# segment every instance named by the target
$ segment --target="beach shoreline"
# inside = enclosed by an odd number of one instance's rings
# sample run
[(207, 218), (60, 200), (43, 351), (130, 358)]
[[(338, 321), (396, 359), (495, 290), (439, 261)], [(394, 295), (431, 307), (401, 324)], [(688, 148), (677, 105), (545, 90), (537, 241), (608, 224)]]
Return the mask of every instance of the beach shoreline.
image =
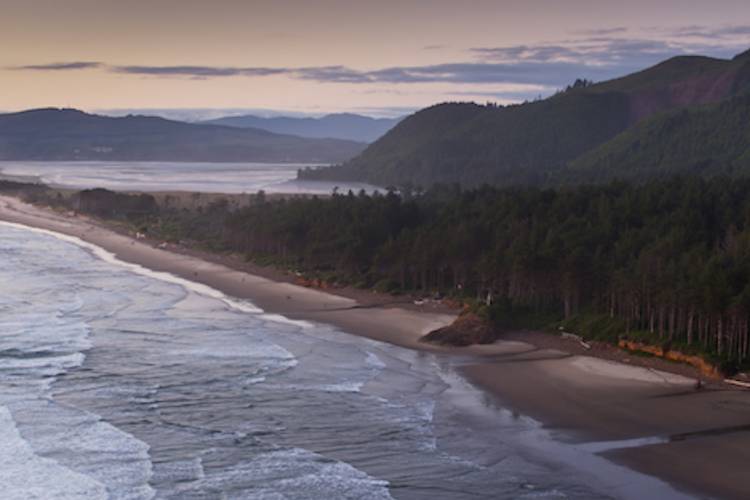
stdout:
[[(264, 276), (228, 266), (220, 257), (211, 258), (189, 249), (162, 248), (114, 231), (86, 217), (64, 215), (26, 204), (16, 198), (1, 196), (0, 201), (0, 220), (69, 235), (107, 250), (124, 261), (207, 285), (231, 297), (248, 300), (270, 314), (279, 314), (291, 319), (330, 324), (348, 332), (407, 348), (460, 357), (459, 371), (498, 402), (532, 417), (563, 438), (585, 441), (618, 441), (657, 436), (666, 438), (663, 443), (619, 449), (615, 444), (603, 452), (606, 456), (635, 470), (667, 480), (680, 489), (723, 498), (740, 498), (750, 496), (750, 481), (745, 480), (743, 464), (750, 463), (750, 433), (741, 428), (750, 420), (750, 393), (716, 388), (695, 391), (695, 379), (582, 355), (558, 347), (533, 345), (520, 337), (490, 345), (461, 348), (435, 346), (419, 341), (422, 335), (453, 322), (458, 311), (438, 306), (419, 307), (406, 300), (401, 303), (389, 302), (386, 297), (360, 292), (315, 289), (300, 286), (268, 269)], [(702, 474), (682, 464), (702, 464)]]
[(0, 220), (63, 234), (97, 246), (113, 254), (120, 260), (160, 272), (164, 272), (211, 287), (231, 297), (248, 300), (268, 313), (279, 314), (294, 320), (305, 320), (330, 324), (348, 331), (354, 330), (366, 336), (410, 348), (429, 347), (418, 341), (423, 334), (452, 322), (457, 312), (448, 309), (421, 311), (414, 307), (384, 304), (375, 297), (369, 301), (337, 295), (316, 289), (295, 285), (290, 278), (282, 280), (280, 274), (268, 271), (265, 276), (231, 268), (225, 265), (220, 257), (209, 260), (186, 249), (181, 253), (124, 235), (105, 227), (86, 217), (65, 215), (27, 204), (15, 198), (2, 196), (0, 200)]

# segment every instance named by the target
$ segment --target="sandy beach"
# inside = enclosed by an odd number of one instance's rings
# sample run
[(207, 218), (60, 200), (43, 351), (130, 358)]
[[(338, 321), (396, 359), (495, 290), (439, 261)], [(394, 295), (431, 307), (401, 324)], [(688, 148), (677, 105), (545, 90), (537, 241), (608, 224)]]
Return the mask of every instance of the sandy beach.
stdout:
[(453, 321), (456, 312), (366, 301), (283, 282), (232, 268), (219, 262), (164, 249), (110, 230), (85, 217), (70, 217), (29, 205), (10, 197), (0, 197), (0, 220), (52, 231), (79, 238), (115, 254), (119, 259), (210, 286), (232, 297), (249, 300), (269, 313), (280, 314), (292, 319), (332, 324), (345, 331), (406, 347), (455, 356), (467, 378), (490, 393), (494, 401), (537, 420), (563, 439), (573, 440), (633, 469), (664, 479), (679, 489), (698, 495), (722, 498), (750, 498), (750, 482), (744, 470), (750, 461), (750, 392), (729, 389), (718, 385), (695, 391), (695, 378), (572, 353), (559, 347), (539, 346), (519, 339), (465, 348), (436, 347), (419, 341), (421, 336)]
[(124, 261), (140, 265), (155, 271), (165, 272), (207, 285), (230, 296), (251, 301), (259, 307), (271, 313), (280, 314), (292, 319), (323, 322), (370, 337), (411, 348), (424, 347), (418, 340), (422, 335), (452, 322), (456, 315), (427, 313), (396, 307), (374, 307), (369, 304), (361, 304), (353, 299), (244, 272), (186, 254), (175, 253), (109, 230), (84, 217), (68, 217), (32, 206), (10, 197), (0, 197), (0, 220), (21, 224), (73, 236), (111, 252)]

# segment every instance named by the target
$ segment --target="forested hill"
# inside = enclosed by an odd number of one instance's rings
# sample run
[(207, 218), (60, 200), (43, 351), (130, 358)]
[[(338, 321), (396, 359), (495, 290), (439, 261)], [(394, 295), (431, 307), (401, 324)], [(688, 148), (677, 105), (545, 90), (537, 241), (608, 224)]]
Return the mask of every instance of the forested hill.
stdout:
[(750, 176), (750, 93), (714, 105), (680, 110), (658, 115), (648, 119), (574, 161), (559, 177), (567, 182), (600, 182), (615, 179), (639, 181), (646, 178), (665, 177), (677, 174), (710, 176)]
[(235, 128), (211, 125), (198, 125), (145, 116), (108, 117), (89, 114), (76, 110), (50, 108), (0, 115), (0, 160), (73, 160), (168, 161), (304, 162), (319, 163), (339, 162), (357, 155), (364, 147), (363, 143), (333, 139), (314, 139), (276, 134), (264, 130)]
[(301, 172), (301, 177), (314, 179), (357, 180), (382, 185), (402, 186), (411, 184), (425, 187), (436, 183), (457, 182), (465, 186), (474, 186), (486, 183), (497, 185), (528, 184), (547, 184), (566, 181), (568, 163), (604, 144), (644, 120), (664, 112), (715, 103), (740, 95), (750, 89), (750, 53), (744, 53), (731, 60), (694, 56), (676, 57), (643, 71), (619, 79), (592, 85), (581, 82), (545, 100), (503, 107), (460, 103), (441, 104), (421, 111), (407, 118), (357, 157), (343, 164), (318, 171)]

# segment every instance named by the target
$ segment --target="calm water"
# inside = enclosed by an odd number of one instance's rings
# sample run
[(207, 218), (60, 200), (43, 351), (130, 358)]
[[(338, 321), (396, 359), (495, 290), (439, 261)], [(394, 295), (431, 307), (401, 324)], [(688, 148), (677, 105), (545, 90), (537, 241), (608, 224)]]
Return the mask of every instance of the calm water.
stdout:
[(577, 446), (553, 440), (537, 423), (499, 407), (458, 376), (450, 360), (352, 336), (327, 326), (285, 320), (201, 286), (119, 262), (101, 249), (0, 223), (0, 481), (3, 499), (289, 498), (414, 499), (457, 498), (680, 498), (669, 486), (614, 465)]
[(375, 187), (360, 183), (338, 183), (303, 181), (296, 181), (297, 170), (309, 165), (303, 164), (235, 163), (185, 163), (163, 162), (0, 162), (0, 175), (28, 177), (40, 180), (49, 185), (82, 189), (87, 188), (105, 188), (113, 190), (134, 191), (192, 191), (226, 193), (253, 193), (261, 190), (278, 193), (309, 193), (330, 194), (336, 185), (343, 193), (350, 189), (356, 192), (362, 189), (370, 191)]

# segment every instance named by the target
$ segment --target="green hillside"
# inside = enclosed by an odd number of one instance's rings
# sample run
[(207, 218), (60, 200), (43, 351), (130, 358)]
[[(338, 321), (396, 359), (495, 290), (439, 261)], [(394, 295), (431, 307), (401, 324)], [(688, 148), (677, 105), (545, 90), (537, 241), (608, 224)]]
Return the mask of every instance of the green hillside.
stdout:
[[(343, 164), (315, 171), (301, 171), (300, 177), (310, 179), (361, 181), (382, 185), (402, 186), (411, 184), (426, 187), (436, 183), (459, 183), (465, 186), (475, 186), (487, 183), (496, 185), (541, 184), (565, 182), (569, 163), (613, 139), (630, 128), (661, 113), (721, 102), (750, 89), (750, 55), (746, 53), (729, 60), (692, 56), (675, 57), (646, 70), (625, 77), (593, 85), (579, 85), (544, 100), (509, 106), (482, 106), (464, 103), (446, 103), (422, 110), (406, 119), (358, 156)], [(573, 173), (586, 170), (582, 165)]]
[(745, 94), (716, 105), (679, 110), (653, 117), (624, 132), (614, 139), (587, 153), (573, 162), (558, 178), (563, 182), (598, 182), (616, 179), (639, 181), (647, 178), (671, 176), (681, 174), (694, 174), (706, 176), (726, 175), (731, 176), (750, 174), (750, 94)]

